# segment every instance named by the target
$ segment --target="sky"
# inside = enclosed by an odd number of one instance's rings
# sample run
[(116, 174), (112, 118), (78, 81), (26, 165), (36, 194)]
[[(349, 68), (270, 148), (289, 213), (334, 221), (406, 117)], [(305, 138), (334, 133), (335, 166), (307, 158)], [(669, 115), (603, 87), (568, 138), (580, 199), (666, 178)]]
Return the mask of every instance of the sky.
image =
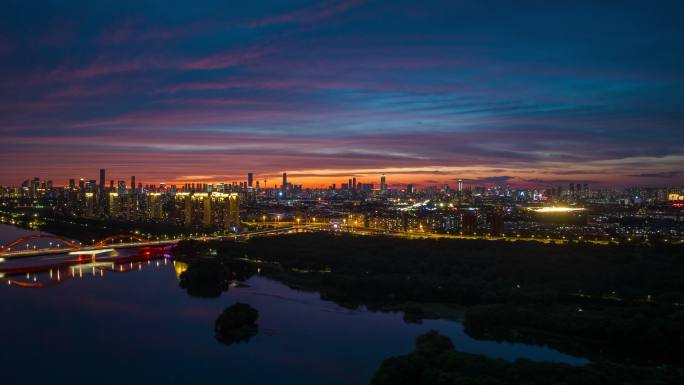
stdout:
[(351, 177), (378, 184), (383, 172), (391, 186), (451, 184), (462, 178), (466, 184), (554, 187), (572, 182), (603, 186), (684, 186), (684, 1), (581, 0), (375, 1), (370, 0), (226, 1), (5, 1), (0, 4), (0, 184), (14, 185), (34, 176), (64, 184), (70, 178), (97, 179), (99, 168), (107, 168), (108, 178), (126, 180), (133, 174), (143, 183), (245, 181), (247, 171), (267, 185), (279, 184), (279, 174), (286, 171), (291, 182), (312, 187), (339, 184)]

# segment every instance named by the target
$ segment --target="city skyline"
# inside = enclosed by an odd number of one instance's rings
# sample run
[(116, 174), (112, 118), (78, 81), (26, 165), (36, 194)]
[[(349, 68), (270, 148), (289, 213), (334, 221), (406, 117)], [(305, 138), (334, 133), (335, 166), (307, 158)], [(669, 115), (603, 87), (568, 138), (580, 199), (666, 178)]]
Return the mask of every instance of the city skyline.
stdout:
[(188, 8), (183, 5), (127, 2), (106, 5), (83, 2), (45, 4), (38, 9), (22, 2), (9, 2), (0, 19), (0, 132), (3, 138), (0, 148), (0, 185), (15, 185), (30, 177), (51, 178), (60, 186), (72, 178), (95, 178), (98, 166), (126, 181), (133, 174), (146, 183), (212, 183), (245, 179), (248, 172), (275, 183), (283, 172), (306, 187), (325, 187), (351, 177), (376, 183), (384, 173), (389, 184), (456, 185), (458, 178), (469, 184), (545, 187), (581, 183), (607, 187), (652, 186), (682, 186), (684, 182), (684, 134), (681, 125), (684, 108), (684, 56), (678, 48), (684, 33), (679, 25), (682, 3), (664, 0), (657, 8), (639, 1), (611, 2), (599, 6), (587, 0), (563, 3), (518, 2), (514, 9), (507, 1), (461, 2), (386, 2), (355, 0), (264, 2), (236, 7), (215, 0)]

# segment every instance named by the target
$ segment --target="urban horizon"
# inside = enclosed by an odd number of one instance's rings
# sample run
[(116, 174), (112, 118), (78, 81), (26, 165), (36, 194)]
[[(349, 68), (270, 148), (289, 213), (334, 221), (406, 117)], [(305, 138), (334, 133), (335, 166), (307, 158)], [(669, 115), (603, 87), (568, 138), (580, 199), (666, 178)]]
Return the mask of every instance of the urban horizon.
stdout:
[[(621, 184), (615, 184), (585, 179), (562, 179), (551, 181), (526, 180), (516, 177), (504, 175), (498, 175), (482, 178), (456, 177), (455, 175), (438, 180), (425, 180), (417, 182), (406, 181), (404, 172), (391, 171), (375, 173), (367, 172), (346, 174), (342, 172), (324, 176), (316, 177), (317, 182), (311, 182), (312, 176), (288, 171), (276, 173), (262, 174), (247, 172), (241, 175), (231, 173), (215, 179), (198, 177), (188, 178), (175, 178), (168, 180), (160, 180), (148, 179), (143, 175), (127, 175), (119, 173), (111, 173), (110, 169), (106, 169), (108, 176), (105, 181), (108, 186), (110, 182), (117, 184), (121, 181), (129, 182), (131, 177), (138, 178), (138, 182), (145, 186), (182, 186), (190, 184), (205, 185), (235, 184), (247, 183), (250, 174), (253, 180), (253, 187), (272, 188), (282, 185), (282, 177), (285, 173), (290, 179), (303, 188), (318, 189), (329, 189), (333, 187), (339, 188), (353, 178), (359, 182), (373, 184), (379, 188), (381, 179), (385, 176), (388, 188), (397, 189), (405, 189), (408, 185), (417, 188), (442, 187), (446, 186), (456, 188), (460, 181), (464, 188), (483, 187), (487, 188), (500, 187), (505, 187), (542, 190), (572, 184), (590, 185), (594, 188), (609, 189), (648, 188), (670, 188), (683, 187), (684, 183), (680, 183), (670, 177), (658, 177), (659, 182), (640, 182)], [(78, 177), (56, 178), (43, 173), (9, 183), (0, 184), (6, 187), (18, 187), (36, 178), (44, 182), (50, 182), (53, 187), (69, 187), (72, 180), (76, 183), (80, 180), (89, 181), (98, 179), (96, 171)], [(95, 179), (91, 178), (94, 174)]]

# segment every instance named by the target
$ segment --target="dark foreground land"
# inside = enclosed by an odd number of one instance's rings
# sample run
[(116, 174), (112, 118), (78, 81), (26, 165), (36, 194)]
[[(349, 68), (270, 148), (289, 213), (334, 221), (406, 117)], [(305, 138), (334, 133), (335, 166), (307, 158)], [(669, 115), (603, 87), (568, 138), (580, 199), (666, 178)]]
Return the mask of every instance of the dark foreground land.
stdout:
[[(244, 279), (256, 271), (300, 289), (319, 291), (324, 298), (352, 308), (363, 305), (373, 309), (404, 310), (406, 322), (419, 322), (424, 318), (452, 317), (463, 313), (466, 332), (473, 337), (547, 345), (564, 352), (590, 358), (595, 363), (581, 368), (555, 364), (526, 362), (507, 363), (449, 350), (428, 360), (419, 349), (411, 355), (386, 361), (374, 379), (377, 384), (406, 382), (387, 382), (386, 378), (420, 364), (425, 375), (438, 366), (447, 380), (437, 382), (412, 372), (413, 383), (495, 383), (514, 372), (520, 381), (500, 383), (606, 383), (664, 384), (679, 376), (684, 363), (684, 248), (680, 245), (625, 245), (599, 246), (587, 244), (552, 245), (529, 242), (509, 242), (462, 240), (411, 240), (381, 237), (358, 237), (325, 233), (311, 233), (265, 238), (255, 238), (243, 243), (183, 241), (177, 246), (176, 254), (190, 262), (189, 270), (181, 276), (181, 284), (190, 294), (216, 296), (232, 281)], [(486, 382), (457, 382), (458, 377), (473, 371), (482, 370), (492, 375)], [(626, 372), (633, 382), (622, 381)], [(549, 370), (549, 376), (532, 376)]]

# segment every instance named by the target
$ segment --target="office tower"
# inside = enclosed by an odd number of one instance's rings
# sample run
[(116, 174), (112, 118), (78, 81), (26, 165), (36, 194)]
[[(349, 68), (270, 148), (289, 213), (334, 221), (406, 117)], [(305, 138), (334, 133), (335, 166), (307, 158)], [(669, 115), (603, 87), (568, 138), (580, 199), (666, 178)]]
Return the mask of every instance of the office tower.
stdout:
[(282, 196), (285, 196), (287, 187), (287, 173), (283, 173), (282, 178), (282, 183), (281, 190)]
[(354, 176), (352, 179), (352, 185), (351, 187), (353, 191), (356, 191), (357, 187), (356, 179)]
[(348, 183), (347, 185), (349, 190), (352, 190), (352, 179), (350, 179), (349, 178)]
[(100, 169), (99, 174), (99, 188), (100, 190), (104, 190), (105, 186), (105, 169)]
[(52, 180), (48, 180), (46, 183), (46, 188), (49, 190), (53, 188), (53, 184)]
[(253, 187), (253, 173), (248, 173), (248, 179), (247, 184), (249, 189), (252, 189)]
[(109, 188), (112, 189), (114, 189), (114, 180), (110, 180)]
[(72, 190), (74, 190), (76, 185), (75, 184), (75, 179), (71, 178), (73, 179), (69, 179), (69, 188)]
[(386, 179), (385, 175), (383, 174), (380, 179), (380, 189), (383, 193), (384, 192), (387, 190)]
[(119, 180), (117, 184), (117, 188), (119, 193), (124, 193), (124, 192), (126, 189), (126, 182), (123, 180)]
[(463, 190), (463, 181), (462, 179), (458, 179), (458, 192), (462, 192)]
[(80, 178), (79, 181), (79, 188), (80, 190), (84, 190), (85, 186), (85, 182), (84, 178)]
[(407, 184), (406, 191), (406, 193), (410, 193), (409, 194), (414, 192), (413, 189), (413, 184)]
[(136, 180), (135, 176), (131, 176), (131, 182), (130, 186), (131, 188), (131, 192), (133, 193), (135, 192)]

